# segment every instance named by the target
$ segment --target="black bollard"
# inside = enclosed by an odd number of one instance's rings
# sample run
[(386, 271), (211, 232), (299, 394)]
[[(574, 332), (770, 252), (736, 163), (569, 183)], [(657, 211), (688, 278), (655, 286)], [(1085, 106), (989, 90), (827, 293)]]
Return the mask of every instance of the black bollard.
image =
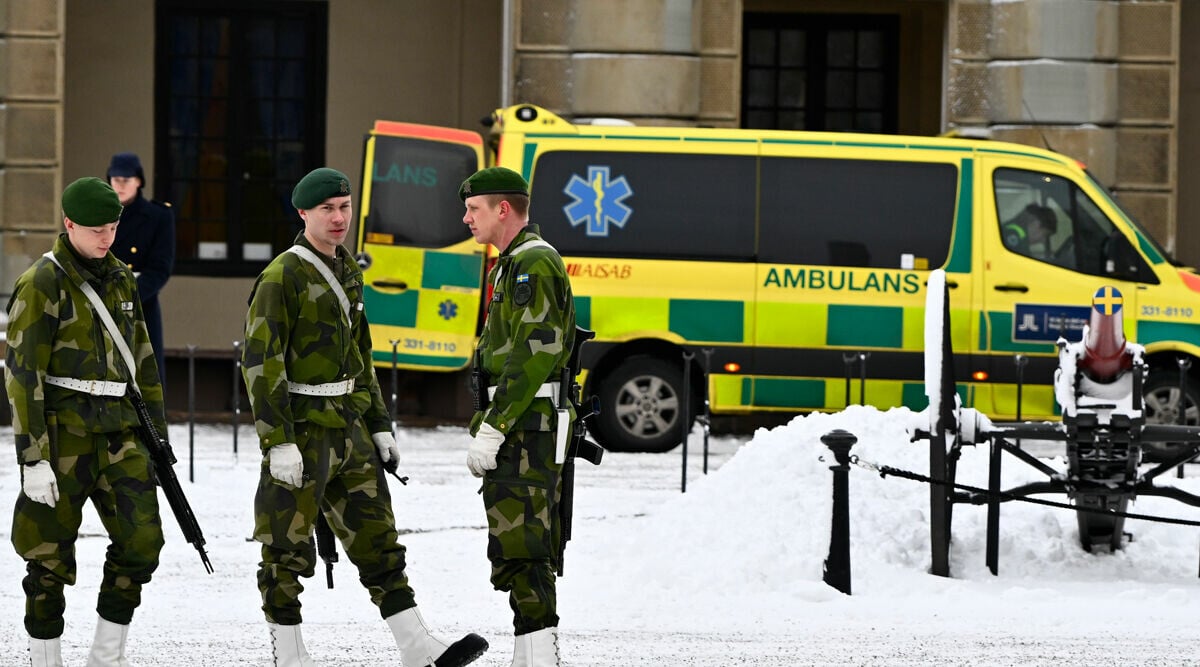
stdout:
[(400, 341), (397, 338), (389, 341), (392, 347), (392, 356), (391, 383), (392, 387), (391, 400), (392, 428), (395, 433), (398, 421), (398, 345)]
[(848, 484), (848, 477), (851, 447), (858, 441), (855, 435), (837, 428), (821, 437), (821, 441), (832, 451), (837, 463), (829, 467), (833, 472), (833, 498), (830, 545), (827, 559), (824, 563), (824, 582), (847, 595), (851, 595), (851, 579)]
[(1017, 385), (1016, 414), (1015, 421), (1021, 421), (1022, 417), (1023, 389), (1023, 378), (1024, 370), (1028, 363), (1028, 357), (1019, 353), (1014, 356), (1014, 361), (1017, 371)]
[(865, 395), (865, 387), (867, 360), (870, 356), (870, 352), (858, 352), (858, 359), (860, 363), (860, 396), (859, 405), (866, 406)]
[[(1023, 382), (1024, 370), (1028, 363), (1029, 359), (1025, 355), (1017, 353), (1014, 357), (1014, 361), (1016, 368), (1017, 383), (1016, 388), (1016, 415), (1015, 420), (1019, 422), (1022, 418), (1023, 388)], [(1016, 447), (1021, 448), (1021, 441), (1018, 437), (1014, 443)]]
[[(1182, 356), (1176, 359), (1179, 369), (1179, 403), (1177, 415), (1177, 424), (1182, 425), (1186, 425), (1186, 416), (1188, 398), (1187, 389), (1187, 375), (1192, 363), (1190, 358)], [(1185, 466), (1189, 461), (1185, 461), (1176, 468), (1177, 478), (1183, 479)]]
[(708, 469), (709, 445), (709, 439), (711, 427), (711, 409), (709, 395), (709, 382), (711, 375), (711, 357), (714, 352), (714, 348), (704, 348), (702, 352), (705, 358), (705, 373), (703, 385), (705, 387), (704, 398), (704, 412), (702, 424), (703, 432), (703, 474), (707, 475)]
[(232, 382), (233, 386), (232, 401), (232, 422), (233, 428), (232, 441), (233, 451), (235, 458), (238, 453), (238, 430), (240, 422), (240, 396), (241, 364), (240, 351), (241, 341), (233, 341), (234, 353), (233, 375)]
[(195, 357), (196, 345), (188, 344), (186, 348), (188, 352), (188, 408), (189, 416), (188, 420), (189, 440), (189, 482), (194, 482), (194, 434), (195, 412)]
[(845, 386), (845, 398), (844, 403), (847, 408), (851, 403), (851, 392), (853, 372), (853, 365), (858, 359), (858, 353), (843, 353), (842, 357), (846, 373)]
[(681, 436), (682, 464), (681, 493), (686, 493), (688, 453), (688, 439), (690, 428), (690, 415), (691, 393), (690, 371), (694, 353), (684, 349), (683, 354), (683, 384), (677, 412), (681, 419), (682, 437)]

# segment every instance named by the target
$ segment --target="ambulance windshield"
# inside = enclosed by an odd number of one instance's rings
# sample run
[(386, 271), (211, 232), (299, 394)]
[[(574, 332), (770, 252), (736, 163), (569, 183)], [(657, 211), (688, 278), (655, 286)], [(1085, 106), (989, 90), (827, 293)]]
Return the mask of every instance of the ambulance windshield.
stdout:
[(1086, 174), (1099, 191), (1103, 193), (1112, 204), (1137, 231), (1144, 242), (1152, 246), (1155, 251), (1173, 265), (1178, 266), (1183, 265), (1165, 250), (1159, 242), (1121, 203), (1114, 192), (1089, 171), (1085, 170)]

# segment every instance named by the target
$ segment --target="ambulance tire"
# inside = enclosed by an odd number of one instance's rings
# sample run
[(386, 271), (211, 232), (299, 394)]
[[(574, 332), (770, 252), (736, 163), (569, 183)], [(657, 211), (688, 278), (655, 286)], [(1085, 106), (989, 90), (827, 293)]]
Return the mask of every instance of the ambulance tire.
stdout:
[[(1180, 395), (1178, 370), (1152, 370), (1143, 387), (1143, 411), (1147, 424), (1179, 424)], [(1185, 410), (1183, 424), (1189, 426), (1200, 426), (1200, 387), (1189, 377), (1185, 383), (1186, 399), (1184, 405)], [(1184, 443), (1145, 443), (1143, 447), (1143, 461), (1155, 463), (1165, 461), (1172, 458), (1183, 451)]]
[(624, 360), (600, 381), (596, 392), (600, 402), (600, 413), (595, 419), (594, 426), (599, 444), (611, 451), (659, 453), (670, 451), (680, 443), (682, 438), (681, 411), (685, 397), (681, 367), (652, 356), (635, 356)]

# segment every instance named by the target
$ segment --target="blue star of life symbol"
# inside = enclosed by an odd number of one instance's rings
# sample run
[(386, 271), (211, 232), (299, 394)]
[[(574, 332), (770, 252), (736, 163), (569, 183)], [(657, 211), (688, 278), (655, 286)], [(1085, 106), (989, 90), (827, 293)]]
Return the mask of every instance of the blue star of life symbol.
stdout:
[(450, 320), (457, 316), (457, 304), (453, 301), (448, 299), (439, 304), (438, 311), (439, 316), (446, 320)]
[(573, 174), (563, 191), (575, 200), (562, 209), (573, 227), (585, 223), (586, 236), (608, 237), (610, 229), (610, 223), (623, 229), (633, 210), (622, 202), (634, 193), (623, 175), (610, 182), (610, 167), (589, 166), (586, 180)]

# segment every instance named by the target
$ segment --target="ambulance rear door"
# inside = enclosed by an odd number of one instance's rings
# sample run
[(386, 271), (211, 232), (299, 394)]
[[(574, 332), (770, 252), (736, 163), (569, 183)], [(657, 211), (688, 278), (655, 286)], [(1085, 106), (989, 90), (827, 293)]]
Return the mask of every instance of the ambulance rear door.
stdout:
[(452, 371), (468, 366), (478, 330), (485, 266), (484, 247), (475, 242), (462, 220), (464, 209), (458, 195), (459, 184), (485, 164), (483, 139), (479, 134), (456, 129), (378, 120), (365, 141), (362, 196), (358, 235), (359, 263), (364, 265), (364, 301), (372, 336), (374, 364), (415, 370)]

